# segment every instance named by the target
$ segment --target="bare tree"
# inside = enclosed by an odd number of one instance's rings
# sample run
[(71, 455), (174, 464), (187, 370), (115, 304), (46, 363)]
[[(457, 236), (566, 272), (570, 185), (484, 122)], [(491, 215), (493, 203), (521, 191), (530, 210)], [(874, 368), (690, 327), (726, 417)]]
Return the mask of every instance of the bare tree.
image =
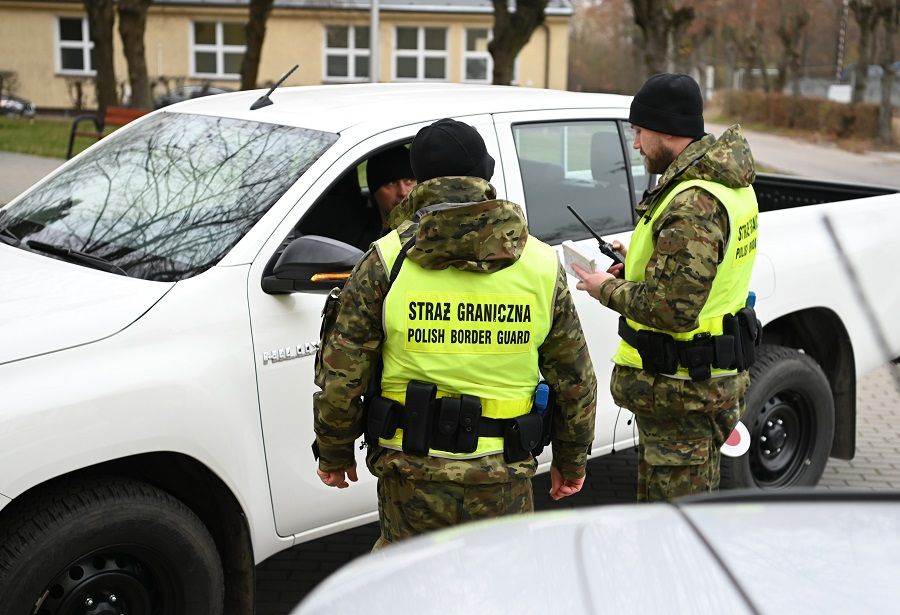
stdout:
[(15, 94), (19, 86), (18, 73), (15, 71), (0, 70), (0, 94), (11, 95)]
[(145, 52), (144, 40), (147, 12), (152, 0), (118, 0), (119, 31), (128, 68), (129, 80), (131, 91), (131, 107), (151, 108), (152, 104), (150, 87)]
[(792, 89), (794, 96), (799, 96), (799, 83), (801, 60), (801, 55), (805, 29), (809, 23), (810, 17), (807, 7), (802, 4), (796, 4), (792, 6), (786, 5), (782, 10), (776, 32), (777, 37), (781, 44), (783, 50), (779, 64), (778, 76), (774, 90), (779, 93), (783, 92), (790, 77), (793, 85)]
[(855, 81), (852, 93), (851, 103), (855, 104), (863, 101), (868, 77), (868, 69), (873, 60), (874, 52), (874, 41), (875, 31), (878, 19), (878, 13), (875, 0), (850, 0), (850, 8), (859, 27), (859, 39), (858, 56), (855, 71)]
[(494, 8), (494, 17), (493, 38), (488, 45), (488, 49), (493, 59), (493, 84), (509, 85), (512, 80), (515, 60), (521, 50), (529, 41), (534, 30), (544, 22), (548, 0), (517, 0), (515, 12), (509, 12), (508, 0), (492, 0)]
[(93, 63), (92, 67), (96, 72), (95, 80), (98, 109), (101, 116), (107, 107), (114, 106), (118, 103), (115, 72), (113, 62), (113, 42), (114, 0), (82, 0), (88, 17), (91, 36), (94, 44)]
[(892, 96), (895, 77), (894, 63), (895, 53), (895, 43), (900, 15), (900, 0), (880, 0), (877, 5), (882, 27), (882, 38), (880, 48), (880, 64), (882, 69), (881, 90), (881, 102), (878, 119), (878, 142), (889, 145), (893, 143), (893, 130), (892, 121), (893, 115)]
[(674, 66), (676, 39), (676, 34), (683, 32), (696, 15), (692, 6), (676, 7), (672, 0), (632, 0), (632, 4), (635, 22), (642, 32), (644, 41), (644, 62), (648, 75), (672, 70)]
[(249, 7), (249, 17), (246, 27), (246, 48), (241, 67), (241, 89), (253, 89), (257, 87), (259, 66), (262, 47), (264, 41), (267, 21), (272, 9), (274, 0), (250, 0)]

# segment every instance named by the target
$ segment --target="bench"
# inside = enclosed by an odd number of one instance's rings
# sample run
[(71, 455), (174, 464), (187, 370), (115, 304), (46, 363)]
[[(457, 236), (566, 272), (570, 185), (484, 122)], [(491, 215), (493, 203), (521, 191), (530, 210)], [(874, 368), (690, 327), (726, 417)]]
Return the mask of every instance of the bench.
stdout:
[[(73, 121), (69, 137), (66, 159), (71, 159), (73, 150), (75, 138), (79, 136), (92, 137), (99, 141), (103, 136), (103, 131), (110, 126), (120, 127), (150, 112), (150, 109), (109, 106), (106, 110), (102, 118), (95, 114), (78, 115)], [(95, 130), (91, 131), (78, 131), (79, 123), (89, 121), (93, 123)]]

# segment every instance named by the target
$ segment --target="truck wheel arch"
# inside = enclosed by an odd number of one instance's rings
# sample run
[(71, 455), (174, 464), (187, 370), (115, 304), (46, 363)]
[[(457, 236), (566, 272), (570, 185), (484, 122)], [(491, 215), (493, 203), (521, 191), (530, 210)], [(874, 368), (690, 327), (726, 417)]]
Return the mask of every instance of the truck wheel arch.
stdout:
[(854, 352), (849, 334), (839, 316), (829, 308), (817, 307), (783, 315), (764, 325), (762, 339), (765, 344), (779, 345), (800, 350), (817, 362), (824, 372), (830, 384), (834, 401), (835, 421), (834, 436), (830, 456), (842, 459), (852, 459), (855, 453), (856, 413), (856, 376)]
[(225, 585), (225, 615), (236, 615), (254, 611), (255, 565), (249, 528), (241, 506), (231, 491), (217, 475), (197, 460), (183, 454), (171, 452), (159, 452), (136, 455), (101, 463), (65, 474), (26, 490), (0, 511), (0, 519), (16, 512), (16, 500), (38, 496), (45, 491), (54, 489), (61, 483), (93, 477), (118, 477), (139, 480), (165, 491), (187, 506), (203, 523), (211, 535), (221, 556)]

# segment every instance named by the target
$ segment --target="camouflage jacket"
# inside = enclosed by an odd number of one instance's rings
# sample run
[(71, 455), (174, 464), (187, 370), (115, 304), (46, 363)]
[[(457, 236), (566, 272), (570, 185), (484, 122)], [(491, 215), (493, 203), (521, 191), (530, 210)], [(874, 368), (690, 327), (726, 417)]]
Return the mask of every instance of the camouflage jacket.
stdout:
[[(724, 259), (729, 230), (728, 216), (724, 206), (712, 195), (698, 187), (680, 192), (653, 224), (653, 240), (656, 247), (647, 264), (644, 282), (631, 282), (620, 279), (609, 280), (600, 286), (600, 301), (612, 309), (637, 322), (663, 330), (675, 332), (691, 331), (699, 325), (698, 317), (709, 295), (719, 264)], [(755, 179), (755, 166), (749, 146), (737, 124), (727, 129), (718, 140), (709, 134), (688, 146), (666, 170), (653, 190), (647, 193), (637, 209), (640, 224), (653, 215), (655, 208), (679, 182), (697, 179), (713, 181), (732, 188), (749, 186)], [(723, 382), (668, 382), (666, 386), (680, 390), (678, 396), (696, 397), (698, 410), (717, 411), (731, 404), (746, 389), (746, 374)], [(613, 397), (618, 404), (633, 410), (640, 404), (641, 390), (651, 395), (654, 377), (635, 369), (617, 367), (614, 376)], [(662, 231), (667, 231), (666, 249), (662, 249), (656, 242)]]
[[(390, 215), (390, 224), (399, 231), (402, 243), (415, 236), (415, 245), (406, 256), (427, 269), (455, 268), (488, 274), (516, 262), (529, 236), (520, 206), (497, 198), (494, 188), (484, 180), (468, 178), (437, 178), (418, 185)], [(361, 398), (380, 352), (383, 336), (382, 307), (389, 279), (375, 250), (371, 248), (353, 271), (340, 296), (340, 306), (334, 326), (323, 341), (321, 368), (317, 368), (316, 383), (323, 390), (314, 394), (314, 425), (320, 453), (319, 467), (325, 471), (342, 469), (354, 464), (354, 442), (363, 433)], [(553, 443), (554, 464), (567, 479), (584, 476), (587, 452), (593, 439), (596, 401), (596, 379), (583, 334), (562, 267), (558, 274), (552, 328), (539, 350), (539, 368), (556, 392), (560, 410), (555, 417)], [(368, 456), (368, 466), (378, 477), (391, 471), (413, 480), (446, 480), (464, 483), (490, 483), (531, 476), (537, 467), (534, 459), (506, 465), (501, 454), (470, 460), (452, 460), (407, 455), (401, 452), (373, 447)], [(447, 203), (460, 203), (459, 207), (446, 208)]]

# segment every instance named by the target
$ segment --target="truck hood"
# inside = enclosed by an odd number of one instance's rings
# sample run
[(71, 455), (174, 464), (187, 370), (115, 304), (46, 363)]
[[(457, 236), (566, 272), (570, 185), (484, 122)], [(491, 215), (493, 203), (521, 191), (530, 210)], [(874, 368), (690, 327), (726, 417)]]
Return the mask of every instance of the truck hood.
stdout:
[(0, 360), (2, 364), (93, 342), (116, 333), (133, 323), (162, 297), (175, 284), (140, 280), (96, 270), (0, 244)]

